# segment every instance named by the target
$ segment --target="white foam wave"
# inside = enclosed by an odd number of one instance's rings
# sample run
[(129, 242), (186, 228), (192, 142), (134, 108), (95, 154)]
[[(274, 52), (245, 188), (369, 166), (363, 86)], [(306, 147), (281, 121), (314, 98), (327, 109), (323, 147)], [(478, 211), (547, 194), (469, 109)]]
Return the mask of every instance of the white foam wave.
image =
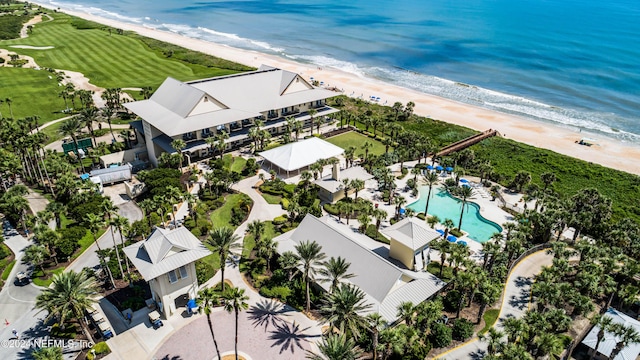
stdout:
[(259, 48), (268, 50), (279, 53), (281, 53), (285, 50), (283, 48), (275, 47), (266, 42), (241, 37), (236, 34), (220, 32), (207, 28), (201, 27), (196, 28), (210, 35), (217, 37), (225, 38), (231, 40), (240, 44), (245, 43), (251, 44)]
[(288, 55), (288, 57), (294, 60), (310, 63), (321, 67), (332, 68), (336, 69), (362, 77), (366, 77), (366, 70), (360, 67), (356, 64), (351, 62), (339, 60), (337, 59), (325, 56), (292, 55)]

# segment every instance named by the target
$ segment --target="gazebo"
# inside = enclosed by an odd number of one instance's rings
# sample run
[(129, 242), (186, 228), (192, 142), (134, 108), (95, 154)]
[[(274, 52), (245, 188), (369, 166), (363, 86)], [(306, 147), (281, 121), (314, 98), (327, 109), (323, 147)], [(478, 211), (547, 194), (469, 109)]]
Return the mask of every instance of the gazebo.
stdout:
[(310, 165), (321, 159), (327, 159), (338, 156), (344, 153), (344, 149), (316, 137), (290, 143), (276, 148), (259, 153), (269, 164), (269, 168), (275, 167), (286, 172), (288, 177), (291, 171), (297, 171)]

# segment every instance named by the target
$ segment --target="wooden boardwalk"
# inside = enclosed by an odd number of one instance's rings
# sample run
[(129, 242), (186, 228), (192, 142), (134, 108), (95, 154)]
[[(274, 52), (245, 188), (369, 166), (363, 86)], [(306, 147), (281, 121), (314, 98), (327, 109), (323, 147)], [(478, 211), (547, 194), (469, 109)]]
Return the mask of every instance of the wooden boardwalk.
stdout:
[(457, 151), (460, 151), (481, 141), (488, 138), (499, 135), (499, 132), (496, 130), (490, 129), (483, 132), (464, 139), (456, 142), (445, 147), (439, 151), (436, 155), (438, 157), (445, 156)]

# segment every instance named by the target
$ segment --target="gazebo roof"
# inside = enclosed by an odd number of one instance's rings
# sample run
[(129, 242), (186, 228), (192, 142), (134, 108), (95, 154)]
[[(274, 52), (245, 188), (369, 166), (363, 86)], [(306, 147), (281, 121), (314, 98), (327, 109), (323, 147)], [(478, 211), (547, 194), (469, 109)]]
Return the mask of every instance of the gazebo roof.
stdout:
[(259, 153), (262, 157), (283, 170), (288, 171), (293, 171), (310, 165), (321, 159), (328, 159), (342, 154), (344, 149), (316, 137), (290, 143), (276, 148)]

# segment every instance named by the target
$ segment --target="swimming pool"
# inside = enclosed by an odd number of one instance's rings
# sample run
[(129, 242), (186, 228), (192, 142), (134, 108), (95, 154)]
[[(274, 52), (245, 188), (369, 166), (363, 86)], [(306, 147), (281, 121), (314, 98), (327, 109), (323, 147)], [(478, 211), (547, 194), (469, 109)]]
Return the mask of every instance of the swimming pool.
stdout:
[[(467, 202), (462, 222), (462, 230), (468, 233), (468, 237), (481, 243), (487, 242), (495, 232), (502, 232), (502, 228), (497, 224), (484, 218), (480, 214), (480, 209), (478, 205), (472, 202)], [(460, 215), (461, 207), (462, 202), (449, 194), (445, 189), (433, 187), (428, 211), (430, 215), (435, 215), (439, 218), (441, 222), (448, 218), (452, 220), (457, 228)], [(424, 212), (425, 208), (428, 191), (428, 186), (424, 186), (420, 188), (420, 198), (415, 202), (407, 206), (417, 212)]]

